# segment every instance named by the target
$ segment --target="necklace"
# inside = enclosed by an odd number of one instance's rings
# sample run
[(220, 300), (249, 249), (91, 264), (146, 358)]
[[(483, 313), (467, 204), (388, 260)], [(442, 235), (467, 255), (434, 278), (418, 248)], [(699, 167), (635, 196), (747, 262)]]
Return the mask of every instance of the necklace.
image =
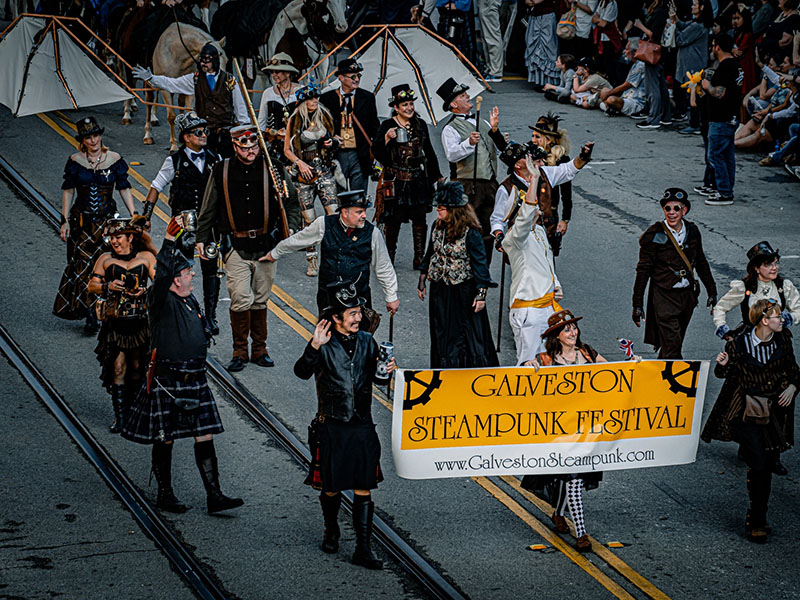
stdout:
[(87, 152), (85, 154), (87, 162), (92, 170), (96, 170), (98, 166), (102, 163), (104, 159), (102, 151), (98, 155), (96, 159), (92, 159)]

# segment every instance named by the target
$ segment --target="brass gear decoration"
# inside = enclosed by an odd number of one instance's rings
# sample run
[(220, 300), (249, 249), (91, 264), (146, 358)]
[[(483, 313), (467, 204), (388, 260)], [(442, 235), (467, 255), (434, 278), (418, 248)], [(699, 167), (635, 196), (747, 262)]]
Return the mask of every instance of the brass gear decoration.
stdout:
[[(690, 398), (696, 397), (700, 366), (700, 362), (684, 362), (677, 361), (673, 362), (667, 362), (665, 368), (661, 371), (662, 379), (668, 382), (670, 390), (675, 394), (681, 393)], [(676, 371), (675, 368), (679, 365), (686, 365), (683, 369)]]
[[(418, 377), (419, 373), (424, 371), (404, 371), (405, 388), (404, 395), (403, 410), (409, 410), (419, 404), (425, 405), (430, 399), (432, 392), (440, 387), (442, 382), (439, 371), (431, 371), (431, 377), (430, 381), (426, 381)], [(421, 385), (424, 389), (418, 396), (412, 398), (412, 384)]]

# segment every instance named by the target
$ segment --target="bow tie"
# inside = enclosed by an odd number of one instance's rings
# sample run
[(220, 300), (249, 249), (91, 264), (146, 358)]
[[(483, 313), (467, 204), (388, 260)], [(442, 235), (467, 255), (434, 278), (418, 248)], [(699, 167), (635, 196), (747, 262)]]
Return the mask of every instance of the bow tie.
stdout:
[(466, 114), (464, 114), (458, 115), (466, 119), (474, 119), (476, 114), (470, 113)]
[(190, 152), (190, 158), (193, 162), (199, 159), (204, 159), (204, 153), (202, 152), (198, 153)]

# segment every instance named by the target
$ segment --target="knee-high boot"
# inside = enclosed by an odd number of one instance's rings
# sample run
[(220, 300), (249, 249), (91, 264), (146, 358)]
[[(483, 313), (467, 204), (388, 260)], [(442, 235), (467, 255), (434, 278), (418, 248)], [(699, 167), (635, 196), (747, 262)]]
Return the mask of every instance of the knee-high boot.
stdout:
[(374, 509), (374, 504), (371, 500), (369, 495), (365, 496), (361, 495), (354, 495), (353, 512), (352, 510), (353, 525), (356, 535), (356, 548), (351, 560), (352, 563), (370, 569), (383, 569), (383, 562), (375, 556), (371, 548), (371, 539), (373, 523)]
[(337, 553), (339, 548), (340, 529), (338, 523), (338, 515), (341, 503), (341, 492), (331, 496), (322, 491), (320, 494), (320, 503), (324, 519), (324, 534), (321, 549), (327, 553)]
[(205, 315), (212, 333), (215, 336), (219, 334), (219, 328), (216, 319), (216, 312), (220, 287), (220, 280), (215, 273), (212, 275), (204, 275), (202, 282), (203, 284), (203, 294)]
[(194, 446), (195, 459), (207, 494), (207, 509), (210, 514), (242, 506), (245, 502), (240, 498), (231, 498), (224, 495), (220, 490), (218, 471), (218, 464), (213, 440), (202, 442), (196, 442)]
[(766, 541), (769, 531), (766, 518), (771, 485), (772, 473), (768, 470), (747, 469), (747, 488), (749, 499), (749, 506), (746, 516), (745, 529), (749, 539), (754, 542), (762, 543)]
[(109, 427), (110, 432), (115, 433), (119, 433), (121, 430), (124, 417), (125, 401), (125, 392), (126, 390), (125, 385), (114, 384), (110, 386), (110, 390), (114, 415), (114, 421)]
[(171, 477), (172, 455), (174, 444), (170, 444), (155, 442), (152, 448), (152, 470), (158, 485), (158, 489), (156, 507), (168, 512), (179, 513), (187, 512), (188, 507), (179, 501), (175, 495), (171, 483)]
[(401, 223), (394, 219), (387, 219), (384, 224), (384, 234), (388, 252), (392, 264), (394, 264), (398, 242)]
[(233, 342), (233, 358), (226, 368), (232, 372), (236, 372), (241, 371), (248, 360), (248, 338), (250, 330), (250, 311), (235, 311), (231, 310), (230, 315), (231, 327)]
[(425, 254), (427, 237), (427, 224), (423, 223), (423, 224), (412, 224), (414, 254), (413, 261), (413, 268), (416, 270), (421, 264)]
[(250, 327), (251, 349), (250, 358), (251, 362), (259, 366), (266, 367), (270, 367), (274, 366), (274, 362), (269, 356), (266, 343), (268, 334), (267, 317), (267, 308), (258, 310), (254, 309), (250, 309)]

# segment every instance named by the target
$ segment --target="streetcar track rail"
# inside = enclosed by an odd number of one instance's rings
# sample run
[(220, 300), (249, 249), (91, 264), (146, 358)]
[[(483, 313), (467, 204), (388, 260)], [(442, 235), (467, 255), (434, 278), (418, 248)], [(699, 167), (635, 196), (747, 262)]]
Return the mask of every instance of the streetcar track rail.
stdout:
[(200, 562), (157, 513), (114, 459), (102, 446), (58, 392), (20, 347), (1, 323), (0, 326), (0, 350), (17, 370), (36, 395), (48, 409), (113, 491), (123, 503), (144, 531), (157, 545), (195, 594), (205, 600), (225, 599), (229, 597), (206, 570)]
[[(239, 408), (263, 431), (270, 435), (292, 458), (300, 467), (307, 469), (311, 459), (309, 449), (244, 386), (240, 383), (213, 357), (209, 356), (206, 363), (210, 379), (223, 390), (232, 401)], [(376, 541), (432, 598), (446, 600), (460, 600), (466, 598), (385, 521), (377, 513), (373, 520), (373, 535)], [(60, 227), (61, 215), (45, 197), (28, 182), (4, 157), (0, 156), (0, 175), (56, 229)], [(352, 493), (346, 491), (343, 495), (343, 507), (346, 513), (352, 513)], [(212, 598), (226, 596), (201, 596)]]

